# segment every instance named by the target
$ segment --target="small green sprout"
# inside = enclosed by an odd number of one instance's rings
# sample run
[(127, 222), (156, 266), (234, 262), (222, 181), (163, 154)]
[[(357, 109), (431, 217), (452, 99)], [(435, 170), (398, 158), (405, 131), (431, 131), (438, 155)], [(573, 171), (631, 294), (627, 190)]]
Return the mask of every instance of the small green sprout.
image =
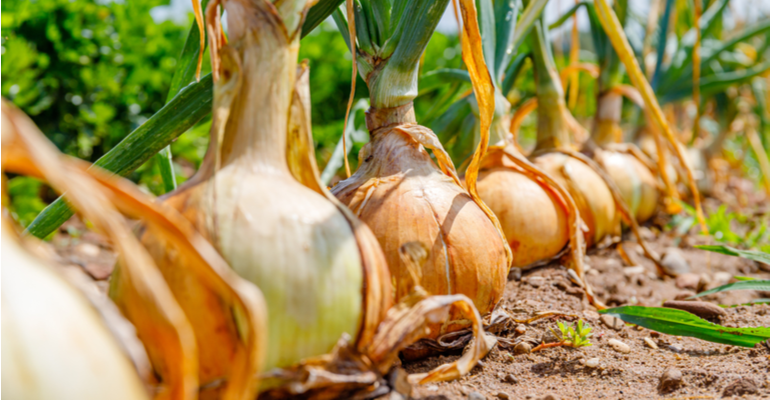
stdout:
[[(591, 346), (590, 339), (592, 335), (591, 331), (592, 329), (588, 323), (584, 323), (582, 320), (578, 320), (576, 325), (571, 324), (567, 326), (561, 322), (557, 323), (561, 334), (561, 342), (566, 346), (577, 348)], [(555, 331), (551, 331), (558, 337)]]

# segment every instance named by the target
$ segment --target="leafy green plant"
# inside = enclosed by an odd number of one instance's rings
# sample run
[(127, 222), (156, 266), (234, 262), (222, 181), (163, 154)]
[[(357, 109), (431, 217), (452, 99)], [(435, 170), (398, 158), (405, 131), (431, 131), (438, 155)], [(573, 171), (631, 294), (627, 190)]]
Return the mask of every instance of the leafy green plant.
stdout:
[(761, 251), (743, 250), (733, 248), (728, 246), (720, 245), (697, 245), (696, 248), (719, 253), (722, 254), (744, 258), (770, 265), (770, 254)]
[(751, 290), (770, 291), (770, 280), (757, 280), (753, 279), (751, 280), (744, 280), (727, 284), (702, 292), (690, 297), (690, 299), (704, 296), (720, 292), (739, 290)]
[(672, 335), (693, 337), (711, 342), (746, 347), (753, 347), (758, 343), (770, 339), (770, 328), (764, 327), (732, 328), (711, 323), (685, 311), (668, 308), (633, 306), (625, 306), (598, 311), (599, 313), (609, 315), (620, 319), (626, 322), (638, 325), (655, 331)]

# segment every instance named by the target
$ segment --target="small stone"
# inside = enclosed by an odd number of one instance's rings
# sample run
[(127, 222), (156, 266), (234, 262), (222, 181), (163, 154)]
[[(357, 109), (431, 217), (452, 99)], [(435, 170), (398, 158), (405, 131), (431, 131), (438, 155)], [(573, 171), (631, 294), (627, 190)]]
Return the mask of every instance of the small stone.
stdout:
[(519, 382), (517, 378), (512, 374), (507, 374), (504, 379), (505, 382), (511, 384), (516, 384)]
[(658, 390), (662, 392), (669, 392), (674, 390), (680, 386), (683, 382), (683, 377), (681, 371), (675, 368), (667, 368), (664, 372), (659, 381)]
[(642, 274), (646, 271), (644, 267), (645, 266), (637, 265), (635, 266), (627, 267), (623, 268), (623, 274), (626, 276), (632, 276), (640, 274)]
[(525, 342), (521, 342), (514, 347), (514, 353), (517, 354), (526, 354), (531, 352), (531, 346), (529, 343)]
[(659, 337), (660, 335), (660, 333), (656, 331), (651, 331), (650, 334), (651, 337)]
[(712, 303), (699, 301), (665, 301), (663, 307), (677, 309), (689, 312), (705, 319), (709, 319), (725, 315), (727, 314), (724, 309)]
[(647, 337), (646, 337), (642, 339), (646, 345), (652, 349), (656, 349), (657, 351), (658, 347), (657, 345), (651, 338)]
[(675, 344), (670, 344), (672, 345), (668, 345), (668, 349), (676, 353), (680, 353), (683, 352), (683, 348), (681, 345)]
[(519, 281), (521, 280), (522, 272), (521, 268), (514, 267), (510, 269), (508, 277), (509, 280)]
[(699, 275), (692, 273), (685, 273), (676, 277), (675, 285), (680, 289), (697, 290), (701, 278)]
[(639, 235), (640, 233), (641, 238), (647, 241), (651, 241), (655, 239), (656, 237), (655, 233), (651, 231), (648, 227), (644, 226), (640, 226), (638, 229)]
[(503, 392), (499, 392), (498, 394), (497, 392), (497, 398), (501, 399), (502, 400), (509, 400), (510, 398), (510, 397), (507, 393)]
[(608, 342), (611, 347), (616, 351), (626, 354), (630, 353), (631, 351), (630, 347), (626, 344), (616, 339), (610, 339)]
[(475, 391), (474, 391), (470, 393), (469, 394), (467, 398), (469, 400), (486, 400), (486, 397), (480, 393)]
[(538, 398), (538, 400), (558, 400), (555, 396), (551, 394), (548, 394), (542, 397)]
[(519, 324), (521, 325), (517, 325), (515, 329), (516, 334), (521, 335), (525, 334), (527, 329), (526, 326)]
[(623, 321), (617, 318), (613, 317), (609, 315), (601, 315), (600, 318), (603, 324), (610, 328), (614, 330), (619, 331), (623, 329), (624, 325)]
[[(685, 290), (676, 294), (674, 299), (677, 300), (685, 300), (697, 294), (693, 291), (689, 290)], [(699, 300), (701, 299), (697, 298), (692, 300), (693, 301), (701, 301)]]
[(538, 276), (533, 276), (528, 279), (527, 282), (531, 287), (537, 288), (541, 287), (545, 282), (545, 278)]
[(599, 358), (590, 358), (585, 361), (585, 366), (591, 368), (595, 368), (599, 366), (600, 360)]
[(724, 397), (738, 396), (742, 396), (748, 394), (755, 394), (759, 391), (757, 385), (754, 380), (748, 377), (743, 377), (733, 382), (724, 389), (723, 394)]
[(661, 266), (669, 273), (674, 276), (685, 274), (690, 272), (690, 266), (679, 249), (675, 247), (667, 247), (661, 260)]
[(79, 253), (88, 257), (94, 257), (98, 256), (100, 252), (100, 248), (94, 244), (90, 243), (83, 242), (75, 246), (75, 251)]

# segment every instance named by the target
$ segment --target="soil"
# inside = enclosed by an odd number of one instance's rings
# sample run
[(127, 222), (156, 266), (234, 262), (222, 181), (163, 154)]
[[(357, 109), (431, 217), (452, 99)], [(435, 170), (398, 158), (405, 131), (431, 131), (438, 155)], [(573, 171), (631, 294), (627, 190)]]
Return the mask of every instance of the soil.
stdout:
[[(753, 349), (711, 343), (693, 338), (672, 336), (625, 324), (599, 315), (587, 301), (581, 289), (569, 281), (566, 268), (555, 262), (523, 273), (509, 280), (501, 307), (516, 318), (524, 320), (545, 311), (554, 311), (559, 314), (527, 324), (521, 324), (500, 336), (512, 339), (527, 338), (536, 345), (560, 321), (567, 323), (580, 319), (593, 326), (592, 346), (577, 349), (562, 347), (549, 348), (530, 354), (514, 354), (513, 349), (495, 348), (470, 374), (456, 381), (421, 386), (413, 388), (413, 398), (428, 400), (455, 399), (642, 399), (657, 398), (700, 399), (737, 395), (746, 398), (770, 398), (770, 347), (766, 342)], [(675, 278), (658, 278), (654, 264), (643, 257), (639, 247), (627, 233), (621, 241), (588, 252), (586, 277), (600, 300), (611, 306), (628, 305), (661, 306), (663, 302), (692, 295), (692, 291), (678, 287)], [(689, 265), (691, 276), (678, 282), (702, 290), (728, 283), (736, 275), (770, 279), (770, 266), (696, 249), (691, 246), (710, 242), (709, 238), (693, 233), (680, 238), (659, 229), (668, 219), (661, 216), (643, 228), (643, 234), (652, 250), (661, 256), (676, 247)], [(62, 227), (52, 242), (62, 263), (69, 264), (67, 270), (80, 269), (91, 277), (103, 292), (108, 286), (106, 282), (115, 260), (108, 242), (90, 231), (75, 217)], [(770, 304), (757, 304), (724, 309), (726, 314), (713, 322), (732, 327), (770, 326)], [(703, 301), (726, 305), (739, 305), (770, 295), (753, 291), (733, 291), (704, 297)], [(403, 366), (409, 373), (422, 372), (457, 358), (460, 354), (435, 356), (418, 361), (403, 362)], [(614, 338), (628, 345), (630, 353), (617, 352), (608, 342)], [(622, 246), (628, 256), (626, 262), (619, 254), (617, 246)], [(655, 344), (656, 350), (645, 342), (645, 338)]]

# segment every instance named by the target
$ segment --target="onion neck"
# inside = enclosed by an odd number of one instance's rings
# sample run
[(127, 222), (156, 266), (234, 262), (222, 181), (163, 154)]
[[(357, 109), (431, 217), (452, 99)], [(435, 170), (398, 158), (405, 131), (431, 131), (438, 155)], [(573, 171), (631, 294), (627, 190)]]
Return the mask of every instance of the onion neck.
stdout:
[(549, 150), (569, 147), (571, 143), (565, 113), (568, 112), (564, 98), (564, 93), (547, 40), (545, 31), (541, 20), (535, 24), (533, 33), (531, 37), (531, 44), (533, 56), (534, 71), (537, 87), (538, 112), (537, 141), (536, 150)]
[(416, 119), (412, 101), (400, 106), (388, 108), (379, 108), (372, 106), (366, 112), (366, 125), (372, 136), (382, 128), (390, 126), (411, 123), (416, 123)]
[[(230, 47), (235, 48), (240, 60), (240, 85), (230, 107), (230, 113), (225, 127), (221, 146), (218, 150), (222, 167), (232, 164), (244, 165), (256, 172), (290, 174), (287, 162), (287, 131), (291, 100), (295, 83), (300, 35), (294, 34), (288, 37), (284, 26), (272, 16), (258, 15), (246, 26), (240, 21), (232, 21), (233, 18), (244, 19), (235, 15), (238, 10), (229, 10), (228, 21), (231, 27), (241, 22), (237, 30), (231, 28)], [(216, 138), (212, 137), (212, 145), (217, 146)]]
[(612, 92), (604, 92), (598, 97), (595, 129), (592, 134), (592, 140), (597, 146), (602, 147), (614, 143), (618, 143), (622, 142), (621, 130), (619, 126), (621, 117), (622, 105), (622, 95)]

